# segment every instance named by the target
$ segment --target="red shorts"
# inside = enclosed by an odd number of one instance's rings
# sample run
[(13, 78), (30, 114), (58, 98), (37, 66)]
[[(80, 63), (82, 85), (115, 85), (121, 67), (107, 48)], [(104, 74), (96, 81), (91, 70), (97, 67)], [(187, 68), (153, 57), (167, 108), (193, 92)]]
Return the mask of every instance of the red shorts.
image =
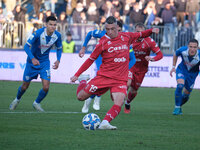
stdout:
[(141, 85), (143, 80), (146, 73), (147, 72), (132, 72), (132, 78), (131, 87), (136, 90), (138, 90)]
[(127, 95), (127, 83), (126, 81), (122, 81), (109, 78), (102, 76), (96, 76), (96, 77), (89, 81), (87, 85), (84, 90), (87, 93), (92, 95), (94, 94), (99, 96), (105, 93), (110, 89), (110, 93), (118, 92), (125, 93), (123, 94)]

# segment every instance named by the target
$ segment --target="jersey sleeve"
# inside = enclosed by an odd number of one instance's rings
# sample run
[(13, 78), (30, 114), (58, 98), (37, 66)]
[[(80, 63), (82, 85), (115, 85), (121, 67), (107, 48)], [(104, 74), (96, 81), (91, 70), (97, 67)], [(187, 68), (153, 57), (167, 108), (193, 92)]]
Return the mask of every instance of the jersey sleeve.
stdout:
[(160, 49), (156, 43), (151, 37), (149, 41), (150, 42), (148, 42), (151, 50), (155, 53), (157, 53), (161, 50)]
[(180, 47), (180, 48), (176, 50), (175, 54), (176, 56), (180, 56), (182, 52), (182, 51), (187, 50), (187, 46), (183, 46), (185, 47)]
[(55, 44), (57, 48), (58, 49), (62, 49), (62, 42), (61, 35), (59, 33), (58, 38)]
[(152, 29), (149, 29), (141, 32), (137, 32), (131, 33), (133, 32), (128, 32), (125, 34), (129, 34), (130, 38), (130, 43), (131, 43), (135, 42), (133, 41), (139, 38), (143, 38), (148, 37), (152, 34)]
[(39, 34), (36, 30), (28, 39), (26, 43), (27, 44), (30, 46), (32, 46), (33, 43), (38, 39), (39, 35), (37, 34)]
[(100, 38), (104, 36), (106, 32), (105, 30), (101, 31), (102, 30), (95, 30), (92, 32), (92, 36), (95, 38)]

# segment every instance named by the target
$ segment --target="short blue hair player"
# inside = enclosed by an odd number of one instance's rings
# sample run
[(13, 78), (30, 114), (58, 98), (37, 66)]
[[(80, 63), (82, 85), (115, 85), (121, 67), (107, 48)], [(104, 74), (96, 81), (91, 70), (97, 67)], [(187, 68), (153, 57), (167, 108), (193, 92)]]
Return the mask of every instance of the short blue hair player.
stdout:
[(38, 111), (42, 112), (44, 111), (39, 103), (44, 99), (48, 92), (50, 83), (50, 65), (49, 54), (52, 47), (54, 44), (57, 48), (57, 60), (54, 62), (53, 69), (57, 69), (59, 66), (62, 50), (62, 44), (61, 35), (60, 33), (56, 31), (57, 21), (57, 19), (53, 16), (48, 16), (46, 20), (46, 27), (39, 29), (32, 34), (27, 41), (24, 47), (24, 49), (28, 56), (27, 59), (26, 67), (24, 71), (23, 79), (23, 83), (22, 84), (18, 89), (17, 95), (13, 102), (10, 105), (10, 110), (14, 110), (17, 106), (19, 103), (22, 96), (28, 88), (32, 79), (37, 79), (37, 78), (39, 74), (42, 81), (42, 85), (43, 87), (39, 92), (38, 96), (36, 99), (33, 103), (33, 107)]
[[(172, 75), (173, 74), (171, 73), (176, 72), (177, 87), (175, 93), (175, 107), (173, 113), (175, 115), (181, 115), (182, 113), (182, 111), (181, 106), (186, 103), (189, 99), (189, 96), (193, 89), (196, 77), (198, 76), (200, 63), (200, 50), (198, 50), (198, 41), (195, 39), (191, 39), (188, 44), (188, 46), (185, 46), (178, 49), (175, 53), (173, 57), (173, 67), (170, 72), (171, 77)], [(175, 67), (177, 62), (178, 56), (181, 56), (182, 60), (181, 62), (175, 70)]]
[[(86, 49), (88, 43), (92, 37), (96, 38), (100, 38), (104, 36), (106, 33), (106, 31), (104, 30), (99, 30), (95, 29), (95, 30), (88, 32), (86, 36), (85, 40), (83, 44), (83, 46), (79, 53), (79, 56), (82, 57), (83, 57), (85, 53), (85, 49)], [(87, 113), (89, 111), (89, 107), (92, 100), (93, 99), (94, 99), (93, 108), (96, 110), (100, 110), (100, 104), (101, 96), (93, 95), (91, 95), (87, 100), (86, 99), (82, 108), (82, 113)], [(129, 54), (130, 58), (129, 67), (130, 68), (135, 64), (136, 60), (134, 53), (135, 52), (131, 50), (131, 47), (130, 49), (130, 56)], [(97, 68), (97, 72), (100, 68), (101, 63), (102, 65), (102, 58), (100, 55), (95, 61)], [(119, 33), (120, 32), (122, 31), (122, 27), (123, 25), (121, 21), (117, 21), (118, 29)], [(84, 75), (79, 77), (80, 80), (82, 77), (86, 78), (84, 77), (88, 78), (89, 80), (89, 76), (87, 77)]]

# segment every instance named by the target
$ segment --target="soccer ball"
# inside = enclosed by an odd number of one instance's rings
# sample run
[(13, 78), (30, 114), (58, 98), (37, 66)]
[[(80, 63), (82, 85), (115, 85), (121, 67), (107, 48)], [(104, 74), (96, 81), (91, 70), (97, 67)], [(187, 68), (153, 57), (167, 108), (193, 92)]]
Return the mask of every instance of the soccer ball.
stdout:
[(87, 130), (96, 130), (99, 126), (101, 122), (101, 121), (98, 115), (97, 115), (93, 113), (88, 113), (90, 114), (87, 114), (83, 117), (82, 122), (83, 127)]

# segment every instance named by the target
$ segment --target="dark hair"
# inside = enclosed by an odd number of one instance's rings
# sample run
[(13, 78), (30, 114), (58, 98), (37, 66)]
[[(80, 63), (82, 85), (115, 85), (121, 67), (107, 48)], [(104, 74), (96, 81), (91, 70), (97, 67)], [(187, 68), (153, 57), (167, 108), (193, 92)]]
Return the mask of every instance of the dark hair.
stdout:
[(54, 16), (49, 16), (46, 18), (46, 22), (47, 24), (50, 20), (53, 21), (57, 21), (56, 17)]
[(192, 39), (188, 41), (190, 42), (187, 44), (192, 43), (197, 43), (197, 47), (198, 45), (198, 41), (196, 39)]
[(115, 18), (116, 17), (110, 16), (106, 19), (106, 23), (109, 24), (113, 24), (117, 22)]
[(135, 27), (135, 28), (138, 27), (146, 29), (145, 25), (142, 23), (140, 22), (136, 24)]
[(72, 36), (70, 31), (68, 31), (66, 35), (68, 36)]
[(117, 24), (121, 29), (123, 25), (123, 22), (121, 21), (117, 21)]

